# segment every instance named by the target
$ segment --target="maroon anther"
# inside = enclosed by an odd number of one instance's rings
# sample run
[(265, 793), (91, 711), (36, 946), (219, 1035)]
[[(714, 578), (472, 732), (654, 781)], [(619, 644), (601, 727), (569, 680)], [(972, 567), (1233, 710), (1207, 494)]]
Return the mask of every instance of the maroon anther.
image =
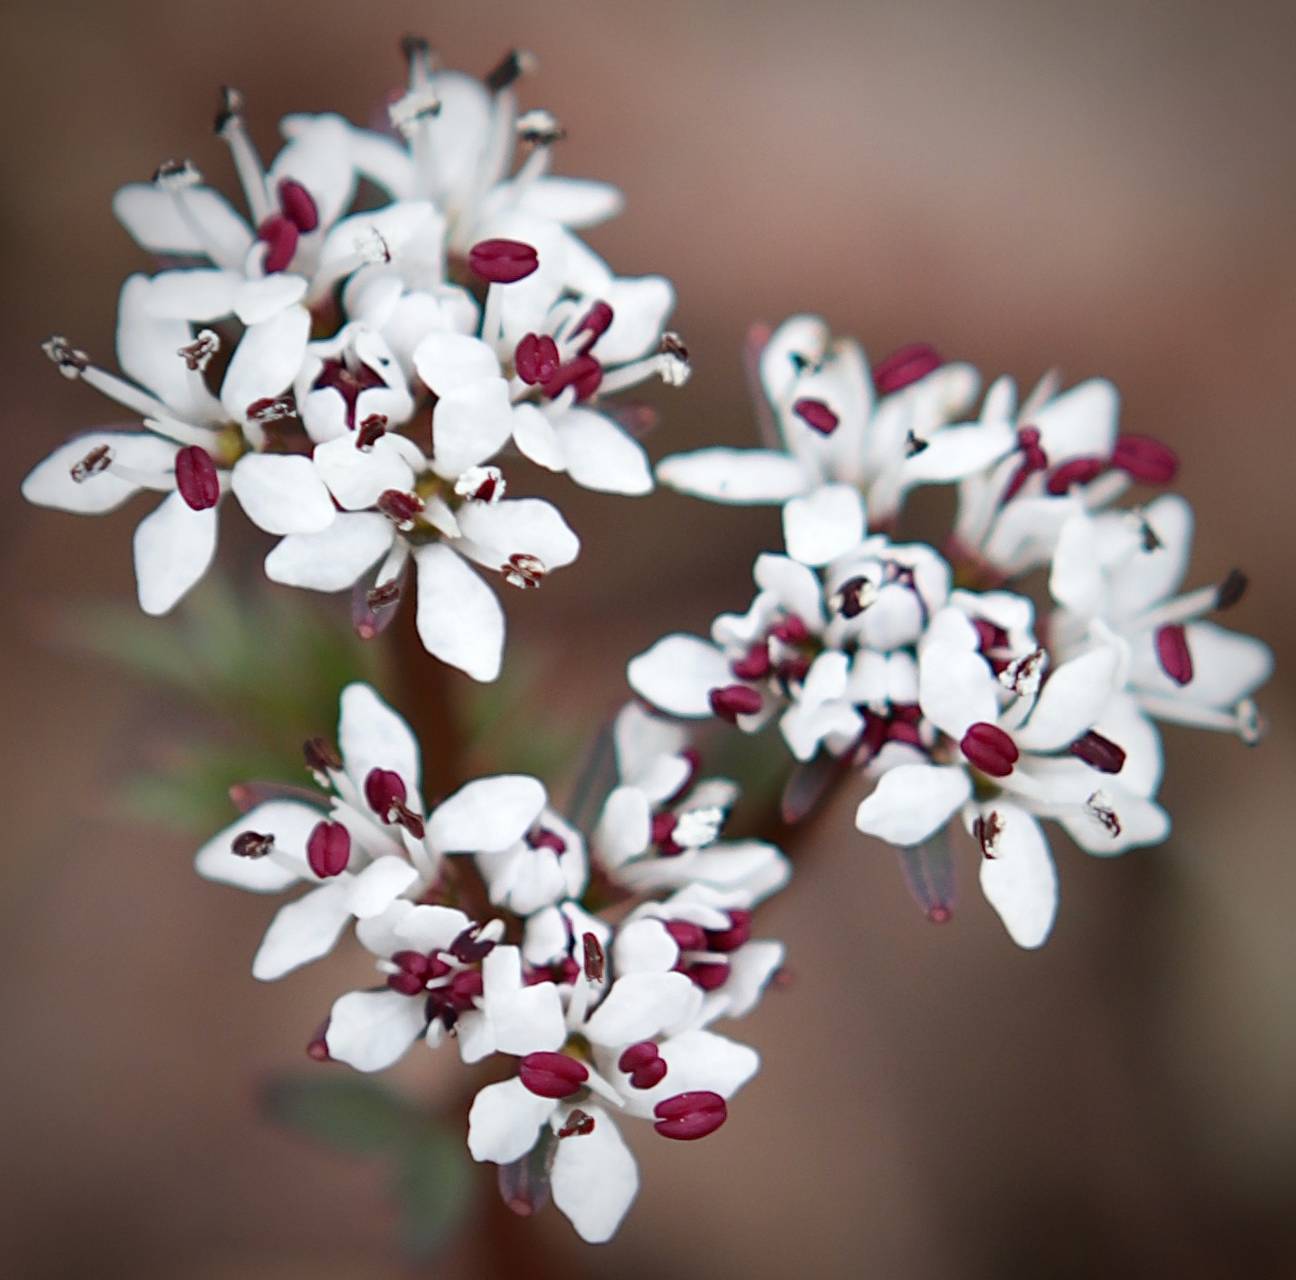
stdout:
[(709, 704), (713, 714), (735, 725), (739, 716), (756, 714), (760, 711), (763, 704), (760, 692), (746, 685), (736, 684), (710, 690), (708, 697)]
[(776, 669), (776, 673), (783, 682), (789, 685), (802, 683), (807, 676), (811, 665), (811, 659), (805, 655), (795, 655), (779, 662)]
[(281, 213), (275, 213), (268, 216), (258, 228), (257, 238), (268, 246), (262, 267), (266, 274), (282, 272), (290, 265), (296, 252), (300, 234), (299, 229), (290, 218)]
[(706, 931), (700, 926), (692, 922), (678, 920), (663, 921), (663, 927), (682, 951), (701, 951), (706, 949), (707, 943)]
[(972, 834), (978, 842), (984, 857), (991, 860), (996, 857), (997, 842), (1003, 829), (1003, 822), (998, 812), (992, 811), (988, 814), (976, 817), (972, 827)]
[(1011, 774), (1014, 765), (1019, 757), (1018, 749), (1010, 736), (998, 726), (985, 722), (978, 722), (969, 727), (959, 744), (964, 755), (975, 768), (992, 777), (1005, 777)]
[(251, 421), (263, 425), (295, 416), (296, 411), (293, 399), (289, 396), (263, 397), (249, 404), (245, 410), (246, 417)]
[(736, 950), (742, 946), (751, 938), (751, 911), (736, 909), (728, 912), (730, 923), (729, 928), (722, 930), (707, 930), (706, 935), (709, 950), (718, 953), (728, 953)]
[(595, 1127), (595, 1118), (578, 1108), (574, 1108), (569, 1114), (567, 1119), (563, 1126), (556, 1131), (556, 1138), (564, 1139), (576, 1136), (585, 1136), (593, 1132)]
[(883, 396), (902, 389), (924, 378), (944, 363), (936, 349), (928, 344), (920, 343), (903, 346), (878, 363), (873, 370), (873, 380), (876, 391)]
[(312, 390), (333, 389), (342, 397), (345, 407), (345, 421), (349, 429), (355, 429), (359, 397), (364, 391), (387, 386), (384, 380), (374, 369), (359, 361), (353, 369), (343, 359), (333, 358), (325, 361), (312, 386)]
[(1048, 459), (1040, 444), (1040, 431), (1031, 425), (1017, 430), (1017, 445), (1021, 460), (1010, 478), (1000, 500), (1001, 504), (1006, 504), (1017, 494), (1031, 475), (1048, 469)]
[(606, 958), (601, 944), (595, 934), (591, 932), (584, 932), (582, 939), (583, 961), (583, 971), (586, 979), (592, 982), (601, 982), (605, 976), (606, 968)]
[(432, 957), (413, 950), (403, 950), (392, 954), (391, 961), (398, 966), (399, 971), (388, 976), (387, 987), (408, 996), (422, 994), (429, 979), (439, 978), (449, 972), (449, 966), (438, 957)]
[(1057, 466), (1050, 473), (1046, 482), (1046, 490), (1051, 495), (1058, 496), (1065, 495), (1074, 486), (1088, 484), (1108, 469), (1110, 463), (1106, 459), (1094, 456), (1087, 456), (1072, 459)]
[(331, 771), (342, 769), (342, 761), (334, 747), (324, 737), (316, 737), (307, 740), (303, 745), (303, 753), (307, 767), (313, 774), (326, 775)]
[(548, 335), (529, 333), (519, 341), (514, 354), (514, 364), (518, 377), (528, 386), (547, 382), (554, 377), (561, 364), (561, 357), (554, 339)]
[(556, 1052), (533, 1052), (522, 1059), (519, 1068), (519, 1078), (527, 1089), (538, 1096), (554, 1099), (566, 1098), (578, 1092), (590, 1075), (585, 1065), (568, 1055)]
[(543, 827), (537, 827), (526, 835), (526, 844), (533, 849), (547, 849), (559, 856), (563, 855), (567, 849), (567, 843), (558, 833)]
[(712, 1091), (688, 1091), (661, 1101), (654, 1108), (654, 1114), (657, 1118), (654, 1128), (661, 1136), (679, 1140), (695, 1140), (707, 1136), (723, 1125), (727, 1117), (727, 1108), (724, 1098)]
[(837, 589), (835, 595), (839, 598), (838, 613), (848, 619), (852, 619), (860, 615), (875, 596), (874, 585), (867, 577), (857, 575), (843, 582)]
[(1236, 605), (1243, 597), (1249, 585), (1249, 579), (1241, 570), (1233, 569), (1228, 574), (1217, 590), (1215, 608), (1219, 610), (1226, 610)]
[(364, 792), (366, 800), (373, 811), (385, 819), (391, 810), (404, 806), (407, 799), (407, 790), (402, 778), (396, 771), (374, 767), (368, 774), (364, 783)]
[(112, 462), (112, 454), (109, 445), (99, 445), (91, 450), (70, 468), (70, 475), (74, 483), (82, 483), (92, 476), (108, 469)]
[(612, 307), (604, 301), (598, 299), (591, 307), (580, 322), (575, 331), (575, 335), (588, 335), (581, 347), (582, 354), (588, 351), (611, 325), (614, 315)]
[(193, 510), (200, 511), (214, 507), (220, 496), (220, 484), (218, 472), (213, 461), (205, 449), (199, 446), (187, 446), (179, 450), (175, 457), (175, 476), (177, 488), (185, 503)]
[(582, 354), (563, 364), (543, 384), (544, 395), (551, 399), (557, 398), (568, 386), (574, 387), (577, 401), (587, 400), (597, 390), (602, 381), (603, 367), (593, 355)]
[(667, 856), (674, 856), (683, 852), (682, 846), (678, 845), (672, 838), (674, 830), (678, 824), (678, 818), (673, 812), (662, 811), (653, 815), (650, 826), (650, 843), (658, 848), (659, 852)]
[(1192, 658), (1187, 639), (1185, 627), (1179, 623), (1159, 627), (1155, 634), (1155, 647), (1159, 663), (1162, 669), (1171, 680), (1180, 685), (1187, 685), (1193, 678), (1194, 671)]
[(788, 614), (778, 623), (770, 629), (770, 636), (790, 645), (802, 644), (809, 639), (810, 635), (807, 625), (798, 615)]
[(629, 1076), (632, 1087), (642, 1089), (654, 1088), (667, 1074), (668, 1064), (660, 1055), (657, 1044), (652, 1041), (641, 1041), (625, 1049), (618, 1059), (618, 1068)]
[(302, 184), (290, 178), (280, 180), (277, 189), (278, 201), (281, 212), (296, 228), (301, 234), (307, 234), (316, 230), (319, 225), (318, 209), (312, 196)]
[(1120, 746), (1097, 732), (1091, 730), (1072, 743), (1069, 748), (1071, 753), (1100, 772), (1111, 774), (1119, 773), (1125, 764), (1126, 753)]
[(374, 413), (365, 417), (356, 430), (355, 446), (359, 451), (367, 452), (385, 435), (388, 419), (386, 415)]
[(348, 829), (340, 822), (322, 821), (312, 830), (307, 843), (307, 860), (311, 870), (321, 879), (337, 876), (345, 870), (349, 862), (351, 850), (351, 838)]
[(449, 948), (450, 954), (463, 963), (468, 964), (479, 962), (495, 948), (496, 944), (492, 939), (484, 939), (480, 936), (482, 927), (476, 923), (466, 928), (454, 939)]
[(1114, 467), (1124, 471), (1136, 481), (1151, 485), (1164, 485), (1172, 482), (1178, 471), (1179, 461), (1176, 453), (1164, 443), (1149, 437), (1134, 435), (1123, 435), (1118, 438), (1111, 460)]
[(265, 834), (252, 831), (246, 831), (239, 834), (232, 842), (231, 849), (236, 856), (252, 859), (257, 859), (267, 856), (273, 850), (275, 839), (274, 834)]
[(482, 995), (484, 987), (482, 975), (479, 970), (461, 970), (452, 977), (445, 989), (447, 1000), (461, 1012), (475, 1007), (475, 998)]
[(827, 404), (820, 400), (809, 398), (801, 398), (793, 403), (793, 411), (808, 426), (816, 432), (825, 436), (831, 435), (839, 425), (840, 419)]
[(538, 267), (539, 261), (536, 249), (529, 244), (509, 239), (498, 238), (480, 241), (469, 250), (468, 263), (472, 271), (480, 278), (491, 283), (512, 283), (530, 276)]
[(697, 962), (682, 970), (688, 978), (703, 991), (713, 991), (724, 985), (729, 976), (728, 964), (721, 962)]
[(734, 660), (731, 664), (730, 670), (739, 680), (754, 681), (767, 677), (772, 669), (767, 643), (759, 642), (752, 645), (742, 657)]
[(418, 494), (390, 489), (380, 494), (375, 505), (379, 511), (401, 527), (410, 527), (424, 508), (425, 504)]

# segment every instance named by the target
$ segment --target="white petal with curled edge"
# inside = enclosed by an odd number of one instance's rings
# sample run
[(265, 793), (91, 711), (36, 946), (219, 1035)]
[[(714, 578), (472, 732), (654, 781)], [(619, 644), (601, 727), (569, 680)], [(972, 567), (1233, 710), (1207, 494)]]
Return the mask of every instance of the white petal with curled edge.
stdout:
[(248, 408), (259, 400), (278, 396), (290, 385), (301, 367), (305, 356), (310, 326), (310, 314), (303, 306), (293, 306), (280, 311), (271, 318), (246, 329), (232, 357), (221, 387), (221, 401), (230, 415), (240, 422), (245, 420)]
[(595, 353), (606, 367), (639, 359), (657, 349), (668, 316), (675, 304), (675, 292), (670, 282), (659, 275), (635, 278), (617, 278), (600, 294), (613, 310), (612, 322), (596, 344)]
[(392, 990), (349, 992), (333, 1003), (325, 1038), (330, 1057), (363, 1072), (381, 1071), (397, 1062), (422, 1033), (426, 1022), (422, 1000)]
[(612, 1049), (620, 1048), (657, 1035), (688, 1022), (701, 1005), (701, 992), (686, 975), (679, 973), (640, 972), (627, 974), (617, 979), (606, 997), (586, 1023), (585, 1032), (590, 1042)]
[(262, 530), (278, 535), (319, 533), (333, 523), (336, 512), (327, 488), (309, 458), (297, 455), (247, 454), (236, 463), (231, 474), (231, 487), (248, 518)]
[(901, 475), (904, 482), (948, 482), (981, 471), (1009, 452), (1015, 445), (1015, 432), (1005, 423), (984, 425), (976, 424), (945, 428), (936, 432), (922, 449), (904, 462)]
[(693, 855), (657, 860), (653, 867), (660, 872), (687, 860), (690, 865), (672, 883), (688, 884), (692, 879), (719, 889), (741, 892), (754, 903), (768, 896), (784, 886), (790, 878), (791, 870), (789, 861), (777, 847), (758, 841), (745, 840), (724, 842), (710, 846)]
[(369, 773), (375, 768), (396, 771), (407, 787), (407, 804), (414, 809), (420, 808), (419, 795), (421, 780), (420, 754), (417, 740), (406, 721), (386, 703), (370, 685), (358, 681), (347, 686), (341, 695), (338, 734), (338, 745), (348, 773), (361, 790)]
[(729, 975), (724, 985), (724, 994), (728, 1000), (723, 1016), (734, 1018), (744, 1016), (757, 1004), (765, 987), (783, 962), (784, 948), (782, 943), (769, 940), (753, 940), (729, 956)]
[(312, 890), (278, 910), (253, 961), (253, 976), (260, 980), (273, 980), (330, 952), (350, 918), (350, 890), (347, 884), (334, 880)]
[(378, 915), (418, 879), (418, 872), (403, 858), (393, 854), (379, 858), (355, 875), (351, 883), (350, 912), (360, 919)]
[(214, 558), (217, 535), (217, 507), (195, 512), (177, 492), (170, 495), (137, 526), (134, 537), (134, 557), (140, 607), (147, 613), (156, 616), (166, 614), (202, 577)]
[(513, 440), (520, 452), (531, 461), (551, 471), (560, 472), (567, 467), (562, 445), (550, 419), (534, 405), (522, 404), (513, 410)]
[(470, 545), (464, 549), (487, 567), (498, 568), (512, 556), (519, 553), (537, 557), (547, 571), (568, 565), (578, 557), (580, 542), (555, 506), (541, 499), (504, 499), (495, 503), (468, 503), (457, 512), (460, 531)]
[(654, 918), (643, 918), (625, 923), (618, 929), (613, 946), (613, 959), (616, 972), (623, 975), (635, 972), (670, 972), (679, 958), (679, 946), (667, 931), (662, 921)]
[(916, 764), (897, 766), (882, 776), (874, 790), (858, 807), (855, 822), (858, 830), (899, 847), (918, 845), (945, 824), (971, 794), (971, 782), (963, 768)]
[(677, 634), (662, 638), (646, 651), (629, 661), (627, 668), (628, 683), (636, 693), (665, 712), (684, 717), (703, 718), (713, 715), (709, 700), (710, 690), (736, 682), (723, 652), (713, 644), (694, 636)]
[(453, 551), (443, 545), (429, 544), (415, 551), (418, 585), (416, 625), (423, 646), (434, 656), (481, 682), (493, 681), (499, 675), (504, 641), (504, 616), (493, 590)]
[(402, 449), (394, 443), (395, 437), (381, 437), (368, 450), (357, 449), (355, 437), (348, 433), (316, 446), (313, 455), (314, 465), (332, 497), (346, 510), (362, 510), (373, 506), (385, 490), (409, 491), (413, 486), (414, 472)]
[(93, 451), (106, 445), (114, 460), (144, 471), (165, 472), (173, 468), (177, 445), (149, 433), (99, 431), (77, 436), (59, 447), (32, 470), (22, 482), (22, 497), (37, 505), (79, 514), (102, 514), (117, 508), (139, 490), (138, 486), (106, 470), (89, 476), (81, 483), (72, 479), (71, 470)]
[(307, 292), (308, 282), (302, 275), (280, 272), (269, 276), (242, 282), (233, 299), (234, 312), (244, 325), (251, 326), (270, 319), (279, 312), (302, 301)]
[(376, 513), (344, 513), (337, 515), (329, 527), (317, 533), (288, 535), (268, 555), (265, 562), (266, 577), (277, 583), (327, 592), (338, 591), (351, 587), (363, 573), (387, 552), (395, 538), (394, 526), (386, 517)]
[(517, 1077), (484, 1087), (476, 1094), (469, 1113), (468, 1148), (475, 1160), (506, 1164), (521, 1157), (534, 1146), (539, 1130), (556, 1108), (556, 1102), (531, 1093)]
[(1062, 524), (1050, 566), (1049, 591), (1054, 599), (1069, 609), (1085, 615), (1101, 613), (1104, 597), (1104, 579), (1099, 558), (1095, 551), (1095, 535), (1094, 522), (1086, 511), (1078, 510)]
[(409, 948), (427, 953), (446, 949), (472, 923), (463, 911), (438, 905), (418, 904), (402, 915), (394, 928), (400, 947)]
[(943, 644), (933, 644), (923, 648), (919, 663), (919, 702), (925, 717), (951, 737), (960, 740), (970, 725), (981, 722), (996, 723), (999, 713), (995, 679), (989, 664), (978, 654)]
[(1058, 895), (1058, 880), (1050, 850), (1039, 824), (1029, 813), (1012, 804), (996, 802), (981, 807), (982, 822), (999, 824), (992, 857), (983, 857), (980, 864), (980, 881), (983, 892), (1000, 917), (1011, 938), (1022, 948), (1037, 948), (1047, 939), (1056, 915)]
[(118, 362), (124, 372), (165, 404), (179, 417), (188, 422), (209, 423), (220, 417), (219, 406), (206, 387), (202, 374), (189, 368), (177, 351), (192, 341), (192, 329), (185, 320), (162, 317), (151, 312), (149, 304), (153, 283), (142, 275), (133, 275), (124, 283), (119, 299), (116, 340)]
[(526, 214), (548, 219), (578, 229), (593, 226), (617, 215), (625, 202), (620, 191), (612, 185), (597, 181), (557, 176), (542, 176), (523, 184), (516, 196), (519, 208)]
[(1034, 413), (1030, 423), (1040, 431), (1040, 445), (1053, 465), (1071, 458), (1093, 456), (1110, 457), (1116, 441), (1116, 430), (1119, 411), (1119, 395), (1114, 385), (1104, 379), (1094, 378), (1079, 384), (1060, 394)]
[(509, 441), (513, 428), (513, 414), (507, 384), (503, 378), (497, 376), (476, 380), (454, 388), (439, 399), (433, 413), (433, 469), (444, 478), (453, 480), (465, 471), (490, 459)]
[(792, 498), (784, 507), (783, 518), (784, 535), (789, 555), (802, 563), (814, 566), (823, 565), (849, 552), (862, 540), (865, 529), (864, 502), (858, 491), (848, 485), (824, 485), (803, 497)]
[(1028, 721), (1014, 735), (1018, 746), (1028, 751), (1047, 752), (1065, 747), (1085, 733), (1095, 724), (1115, 692), (1120, 663), (1119, 653), (1113, 647), (1101, 647), (1061, 664), (1046, 679)]
[(137, 183), (124, 186), (114, 194), (113, 213), (141, 247), (153, 253), (204, 256), (211, 250), (220, 266), (238, 266), (253, 243), (252, 231), (224, 197), (209, 188), (199, 187), (187, 191), (177, 198), (154, 183)]
[(236, 297), (245, 280), (239, 271), (200, 268), (164, 271), (153, 277), (145, 299), (147, 310), (154, 316), (173, 320), (212, 321), (228, 315), (233, 311)]
[(814, 630), (821, 627), (824, 621), (823, 590), (816, 574), (804, 564), (789, 557), (770, 553), (761, 553), (757, 558), (753, 574), (756, 584), (762, 589), (773, 593), (781, 605), (799, 617)]
[(470, 782), (451, 795), (434, 810), (428, 819), (428, 842), (441, 852), (502, 852), (520, 840), (540, 814), (546, 802), (545, 788), (537, 779), (523, 775), (501, 775)]
[(646, 850), (651, 831), (651, 814), (648, 797), (636, 786), (619, 786), (609, 794), (601, 812), (593, 838), (593, 844), (602, 863), (611, 870)]
[(307, 841), (312, 830), (326, 816), (322, 810), (293, 801), (269, 801), (254, 808), (206, 842), (196, 854), (195, 865), (198, 874), (206, 879), (261, 893), (279, 892), (298, 881), (299, 874), (275, 857), (248, 858), (234, 854), (231, 847), (237, 837), (247, 832), (274, 836), (276, 853), (289, 855), (301, 863), (300, 877), (307, 874), (305, 855)]
[(439, 332), (429, 334), (413, 352), (413, 362), (419, 377), (428, 388), (439, 397), (486, 379), (499, 379), (500, 363), (492, 347), (481, 339), (464, 334)]
[(569, 474), (576, 483), (591, 490), (629, 495), (641, 495), (653, 491), (653, 475), (646, 453), (640, 445), (604, 415), (585, 409), (573, 408), (558, 417), (554, 424)]
[(691, 496), (737, 505), (758, 504), (778, 504), (806, 492), (813, 480), (797, 460), (782, 452), (720, 448), (709, 448), (664, 458), (657, 466), (657, 478), (665, 486)]
[(600, 1106), (588, 1104), (579, 1108), (594, 1122), (592, 1131), (558, 1139), (550, 1179), (554, 1203), (568, 1218), (579, 1235), (588, 1243), (603, 1243), (612, 1238), (637, 1194), (638, 1174), (634, 1158), (621, 1136), (611, 1115)]

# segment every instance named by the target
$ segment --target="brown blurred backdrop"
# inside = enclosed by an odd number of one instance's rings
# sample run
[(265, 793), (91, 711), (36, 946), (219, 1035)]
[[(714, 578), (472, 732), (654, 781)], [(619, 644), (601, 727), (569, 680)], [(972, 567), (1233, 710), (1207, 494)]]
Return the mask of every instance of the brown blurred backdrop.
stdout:
[[(129, 597), (131, 511), (95, 523), (26, 508), (16, 494), (23, 473), (71, 430), (107, 419), (93, 394), (57, 379), (36, 346), (52, 330), (107, 354), (118, 281), (146, 263), (109, 216), (111, 191), (181, 154), (215, 177), (229, 173), (209, 126), (219, 82), (241, 86), (268, 152), (279, 113), (330, 108), (362, 121), (400, 73), (396, 37), (423, 30), (451, 64), (483, 72), (512, 43), (542, 57), (524, 100), (553, 108), (570, 130), (560, 167), (621, 184), (629, 212), (592, 238), (623, 274), (659, 270), (676, 280), (696, 378), (669, 400), (653, 453), (750, 437), (738, 352), (747, 323), (814, 308), (879, 354), (912, 339), (1028, 381), (1055, 363), (1071, 378), (1104, 372), (1123, 388), (1128, 429), (1167, 437), (1185, 460), (1180, 484), (1199, 509), (1196, 582), (1243, 565), (1254, 589), (1229, 621), (1273, 641), (1280, 672), (1262, 698), (1274, 728), (1262, 750), (1203, 735), (1171, 734), (1165, 799), (1177, 823), (1168, 846), (1101, 863), (1057, 842), (1064, 897), (1059, 926), (1043, 954), (1019, 954), (979, 898), (970, 861), (954, 924), (931, 929), (911, 904), (890, 855), (852, 833), (850, 796), (807, 833), (802, 877), (765, 915), (765, 931), (787, 939), (797, 980), (741, 1028), (767, 1062), (716, 1139), (682, 1150), (637, 1133), (645, 1188), (617, 1243), (603, 1251), (583, 1249), (552, 1211), (517, 1239), (570, 1276), (1076, 1276), (1290, 1276), (1296, 1239), (1296, 1003), (1292, 995), (1293, 611), (1291, 605), (1296, 317), (1295, 11), (1290, 5), (979, 0), (491, 4), (111, 1), (94, 5), (10, 1), (0, 18), (6, 178), (0, 215), (5, 435), (2, 576), (10, 805), (3, 858), (0, 1231), (6, 1275), (355, 1280), (404, 1274), (379, 1172), (295, 1140), (257, 1120), (256, 1082), (304, 1063), (300, 1047), (360, 961), (353, 953), (267, 988), (246, 973), (271, 903), (201, 883), (190, 871), (191, 841), (121, 821), (110, 798), (174, 723), (174, 707), (47, 644), (50, 611), (72, 600)], [(565, 508), (587, 543), (581, 566), (509, 608), (513, 652), (535, 652), (550, 705), (600, 714), (619, 693), (622, 660), (659, 634), (746, 602), (751, 554), (777, 540), (776, 518), (659, 495), (636, 506), (567, 491)], [(398, 1076), (416, 1090), (451, 1096), (466, 1076), (450, 1057), (417, 1056)], [(425, 1274), (483, 1276), (499, 1270), (470, 1235)]]

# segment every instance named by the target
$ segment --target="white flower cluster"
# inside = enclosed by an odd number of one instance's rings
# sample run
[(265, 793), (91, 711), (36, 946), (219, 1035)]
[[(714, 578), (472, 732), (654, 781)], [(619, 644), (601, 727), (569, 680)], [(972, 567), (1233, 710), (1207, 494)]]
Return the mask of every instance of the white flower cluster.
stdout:
[(199, 850), (196, 869), (207, 878), (265, 894), (303, 890), (277, 912), (252, 963), (255, 977), (272, 980), (329, 953), (349, 926), (375, 960), (369, 986), (338, 998), (311, 1054), (372, 1072), (391, 1066), (420, 1040), (433, 1049), (452, 1037), (465, 1064), (500, 1054), (516, 1059), (509, 1080), (482, 1087), (471, 1106), (467, 1143), (474, 1159), (498, 1164), (505, 1193), (531, 1211), (548, 1191), (585, 1240), (610, 1239), (638, 1190), (637, 1166), (618, 1129), (618, 1119), (644, 1118), (664, 1137), (692, 1141), (714, 1132), (727, 1118), (727, 1101), (759, 1067), (755, 1051), (712, 1031), (712, 1023), (749, 1013), (783, 960), (782, 944), (752, 938), (752, 908), (788, 881), (788, 861), (772, 844), (720, 838), (737, 789), (729, 781), (697, 779), (698, 762), (681, 727), (627, 704), (615, 721), (613, 739), (617, 778), (589, 840), (553, 811), (540, 781), (511, 774), (472, 781), (427, 811), (420, 793), (420, 750), (408, 726), (368, 685), (353, 684), (342, 694), (337, 749), (319, 738), (306, 743), (306, 760), (323, 792), (317, 804), (288, 789), (268, 796)]
[[(822, 320), (798, 315), (779, 327), (762, 347), (760, 373), (774, 440), (763, 450), (706, 449), (665, 459), (657, 476), (674, 489), (718, 502), (781, 504), (787, 555), (760, 555), (753, 571), (758, 591), (747, 613), (718, 616), (709, 638), (669, 635), (629, 663), (629, 683), (644, 699), (676, 717), (720, 717), (750, 733), (775, 718), (791, 755), (807, 769), (837, 762), (874, 782), (855, 817), (860, 831), (919, 852), (958, 818), (979, 845), (981, 886), (1016, 943), (1033, 948), (1047, 939), (1057, 910), (1057, 875), (1040, 819), (1056, 820), (1090, 854), (1111, 855), (1166, 839), (1170, 818), (1155, 800), (1163, 769), (1158, 720), (1229, 731), (1254, 744), (1261, 726), (1251, 695), (1272, 671), (1268, 647), (1207, 619), (1240, 599), (1247, 579), (1235, 570), (1215, 585), (1180, 592), (1188, 569), (1193, 514), (1184, 498), (1164, 494), (1142, 506), (1112, 507), (1132, 485), (1164, 486), (1178, 471), (1172, 450), (1148, 437), (1120, 433), (1116, 388), (1099, 378), (1062, 391), (1048, 378), (1019, 405), (1012, 381), (995, 381), (973, 417), (978, 376), (923, 346), (907, 347), (871, 369), (857, 343), (831, 337)], [(894, 540), (907, 492), (926, 484), (957, 484), (957, 514), (944, 551)], [(1052, 608), (1039, 618), (1032, 600), (1005, 585), (1044, 567)], [(931, 902), (932, 919), (948, 918), (948, 902)]]
[[(139, 245), (175, 265), (127, 280), (119, 297), (116, 374), (100, 368), (64, 337), (50, 338), (45, 350), (65, 376), (84, 381), (142, 420), (142, 428), (94, 430), (61, 446), (25, 479), (23, 494), (35, 503), (86, 515), (113, 510), (142, 489), (165, 496), (135, 531), (134, 554), (141, 607), (150, 614), (167, 613), (204, 574), (216, 552), (218, 508), (229, 491), (254, 525), (280, 539), (264, 564), (272, 581), (320, 591), (352, 590), (356, 628), (369, 637), (386, 625), (411, 575), (418, 581), (418, 633), (431, 654), (485, 682), (498, 676), (505, 632), (500, 602), (474, 566), (525, 589), (576, 558), (580, 542), (556, 508), (540, 499), (506, 497), (505, 451), (599, 491), (643, 495), (654, 485), (644, 452), (608, 397), (655, 376), (677, 386), (689, 376), (688, 353), (664, 325), (675, 297), (661, 277), (621, 279), (573, 233), (618, 213), (621, 195), (605, 184), (553, 176), (547, 171), (562, 129), (547, 111), (517, 112), (514, 86), (530, 59), (513, 53), (484, 82), (435, 68), (425, 44), (408, 40), (409, 90), (390, 107), (391, 135), (356, 128), (336, 115), (293, 115), (281, 123), (286, 145), (265, 170), (246, 130), (240, 95), (227, 89), (215, 129), (230, 148), (248, 212), (243, 216), (186, 161), (161, 165), (152, 181), (121, 188), (113, 206)], [(387, 194), (387, 204), (354, 212), (363, 182)]]

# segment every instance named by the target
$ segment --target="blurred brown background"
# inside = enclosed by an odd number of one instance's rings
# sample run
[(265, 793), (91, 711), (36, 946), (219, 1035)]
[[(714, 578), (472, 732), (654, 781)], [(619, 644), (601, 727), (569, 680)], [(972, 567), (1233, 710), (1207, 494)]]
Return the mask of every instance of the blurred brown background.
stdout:
[[(669, 401), (653, 453), (749, 437), (738, 351), (748, 322), (811, 307), (877, 355), (913, 339), (1029, 381), (1055, 362), (1073, 379), (1102, 371), (1123, 387), (1128, 429), (1164, 435), (1183, 455), (1182, 486), (1199, 509), (1196, 582), (1243, 565), (1254, 588), (1230, 621), (1275, 643), (1280, 673), (1262, 697), (1274, 728), (1258, 752), (1224, 738), (1172, 733), (1165, 798), (1177, 821), (1171, 844), (1106, 864), (1057, 842), (1065, 895), (1058, 928), (1043, 954), (1018, 953), (979, 898), (970, 859), (954, 924), (931, 929), (910, 902), (891, 856), (852, 833), (850, 796), (808, 833), (801, 879), (765, 913), (765, 932), (788, 939), (796, 982), (737, 1031), (763, 1049), (767, 1065), (718, 1137), (684, 1150), (637, 1132), (645, 1189), (614, 1246), (583, 1249), (552, 1210), (509, 1246), (534, 1274), (698, 1277), (808, 1273), (896, 1277), (1291, 1276), (1296, 1245), (1296, 1005), (1292, 992), (1293, 547), (1296, 298), (1295, 11), (1290, 5), (957, 0), (433, 5), (123, 0), (92, 5), (12, 1), (0, 17), (6, 178), (3, 199), (3, 582), (9, 800), (1, 898), (4, 1138), (0, 1142), (0, 1234), (6, 1275), (351, 1280), (404, 1274), (379, 1171), (292, 1139), (257, 1120), (254, 1089), (268, 1073), (305, 1066), (300, 1047), (360, 961), (345, 955), (271, 987), (254, 984), (246, 968), (272, 904), (197, 880), (189, 841), (115, 817), (113, 790), (173, 726), (174, 707), (46, 643), (51, 610), (79, 598), (129, 598), (132, 510), (95, 523), (26, 508), (16, 496), (21, 475), (72, 429), (107, 420), (93, 393), (57, 379), (36, 346), (52, 330), (108, 354), (119, 278), (146, 263), (109, 216), (111, 191), (176, 154), (229, 181), (210, 123), (219, 82), (243, 88), (267, 151), (279, 113), (330, 108), (362, 121), (400, 73), (396, 37), (423, 30), (451, 64), (484, 72), (511, 43), (536, 50), (543, 64), (523, 100), (554, 109), (570, 130), (560, 167), (620, 183), (629, 213), (592, 238), (624, 274), (658, 270), (675, 278), (696, 378)], [(619, 693), (620, 662), (659, 634), (747, 601), (750, 556), (778, 538), (774, 514), (724, 511), (662, 494), (635, 507), (570, 491), (564, 505), (588, 544), (581, 566), (510, 607), (511, 650), (536, 653), (550, 704), (600, 714)], [(451, 1097), (467, 1077), (451, 1055), (401, 1068), (412, 1088)], [(438, 1277), (497, 1273), (477, 1232), (424, 1272)]]

